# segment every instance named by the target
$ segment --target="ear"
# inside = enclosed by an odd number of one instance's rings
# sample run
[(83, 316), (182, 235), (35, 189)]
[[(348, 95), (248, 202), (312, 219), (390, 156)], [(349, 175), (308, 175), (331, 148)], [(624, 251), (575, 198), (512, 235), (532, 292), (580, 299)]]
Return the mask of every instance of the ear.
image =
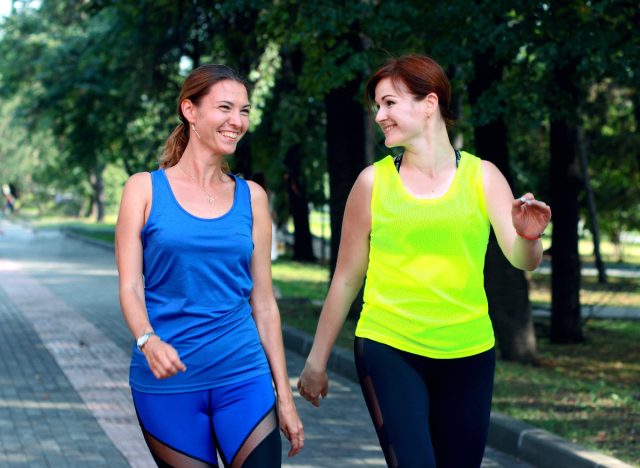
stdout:
[(180, 104), (181, 109), (182, 113), (189, 122), (190, 123), (195, 123), (196, 119), (197, 109), (194, 103), (189, 99), (184, 99)]
[(438, 110), (439, 102), (438, 96), (434, 93), (429, 93), (423, 100), (425, 106), (425, 110), (427, 117), (429, 117)]

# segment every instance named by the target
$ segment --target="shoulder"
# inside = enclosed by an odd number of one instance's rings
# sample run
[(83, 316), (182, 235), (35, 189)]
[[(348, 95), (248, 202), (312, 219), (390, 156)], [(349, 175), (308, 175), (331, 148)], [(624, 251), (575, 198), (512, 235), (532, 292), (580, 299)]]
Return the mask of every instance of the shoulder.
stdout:
[(354, 189), (365, 190), (371, 190), (373, 186), (375, 169), (375, 164), (365, 167), (360, 173), (356, 179), (354, 185)]
[(151, 181), (151, 172), (142, 172), (131, 175), (125, 184), (125, 191), (129, 192), (133, 192), (137, 194), (150, 193), (152, 184)]
[(483, 180), (487, 182), (492, 181), (498, 179), (502, 179), (504, 178), (502, 174), (495, 164), (489, 161), (485, 160), (480, 160), (480, 163), (482, 171)]
[(245, 183), (248, 187), (252, 197), (262, 197), (266, 198), (267, 196), (266, 191), (259, 184), (255, 182), (250, 180), (246, 180), (239, 178), (238, 179), (239, 183)]
[(266, 191), (257, 183), (253, 181), (249, 180), (245, 180), (238, 177), (237, 182), (242, 184), (242, 183), (246, 184), (249, 190), (252, 202), (262, 202), (267, 203), (268, 197)]

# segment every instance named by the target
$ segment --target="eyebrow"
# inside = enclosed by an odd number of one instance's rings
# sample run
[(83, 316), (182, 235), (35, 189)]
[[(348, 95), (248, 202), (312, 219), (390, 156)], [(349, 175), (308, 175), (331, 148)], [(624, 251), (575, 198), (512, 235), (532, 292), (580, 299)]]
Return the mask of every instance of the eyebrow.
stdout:
[[(220, 100), (222, 101), (217, 101), (217, 104), (226, 104), (232, 107), (234, 104), (233, 102), (224, 100)], [(251, 106), (251, 104), (247, 104), (242, 106), (243, 110), (245, 108), (250, 108)]]
[(389, 97), (396, 97), (396, 96), (392, 94), (388, 94), (386, 95), (385, 95), (381, 98), (379, 99), (383, 100)]

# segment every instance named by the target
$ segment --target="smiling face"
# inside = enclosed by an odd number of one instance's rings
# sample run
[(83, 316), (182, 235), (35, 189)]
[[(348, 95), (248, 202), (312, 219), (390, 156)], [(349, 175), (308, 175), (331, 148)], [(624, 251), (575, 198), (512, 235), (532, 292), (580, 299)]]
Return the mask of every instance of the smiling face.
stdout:
[(249, 114), (250, 106), (246, 87), (241, 83), (231, 80), (223, 80), (213, 85), (205, 96), (195, 105), (186, 99), (183, 110), (184, 114), (189, 116), (189, 120), (196, 130), (190, 132), (190, 138), (205, 146), (214, 154), (226, 155), (234, 153), (238, 142), (246, 132), (249, 126)]
[(382, 130), (385, 137), (385, 146), (389, 147), (408, 146), (413, 139), (424, 135), (427, 112), (425, 100), (417, 100), (401, 82), (395, 83), (389, 78), (383, 78), (377, 85), (375, 89), (375, 101), (377, 108), (375, 120)]

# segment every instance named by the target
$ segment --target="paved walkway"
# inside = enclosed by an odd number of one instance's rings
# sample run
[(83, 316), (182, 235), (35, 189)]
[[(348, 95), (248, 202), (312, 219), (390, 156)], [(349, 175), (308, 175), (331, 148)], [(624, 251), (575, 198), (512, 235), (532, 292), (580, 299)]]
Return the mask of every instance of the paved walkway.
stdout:
[[(0, 219), (0, 408), (0, 466), (64, 467), (69, 466), (149, 467), (154, 465), (143, 442), (135, 418), (128, 387), (128, 363), (132, 340), (121, 316), (117, 296), (117, 277), (113, 257), (109, 251), (67, 238), (56, 232), (33, 232)], [(306, 434), (306, 446), (299, 456), (287, 460), (285, 442), (283, 456), (285, 467), (339, 467), (385, 466), (381, 453), (358, 387), (354, 382), (332, 374), (332, 391), (319, 411), (296, 396)], [(482, 467), (523, 467), (527, 465), (489, 448)], [(303, 365), (303, 358), (295, 353), (286, 352), (292, 386)]]

